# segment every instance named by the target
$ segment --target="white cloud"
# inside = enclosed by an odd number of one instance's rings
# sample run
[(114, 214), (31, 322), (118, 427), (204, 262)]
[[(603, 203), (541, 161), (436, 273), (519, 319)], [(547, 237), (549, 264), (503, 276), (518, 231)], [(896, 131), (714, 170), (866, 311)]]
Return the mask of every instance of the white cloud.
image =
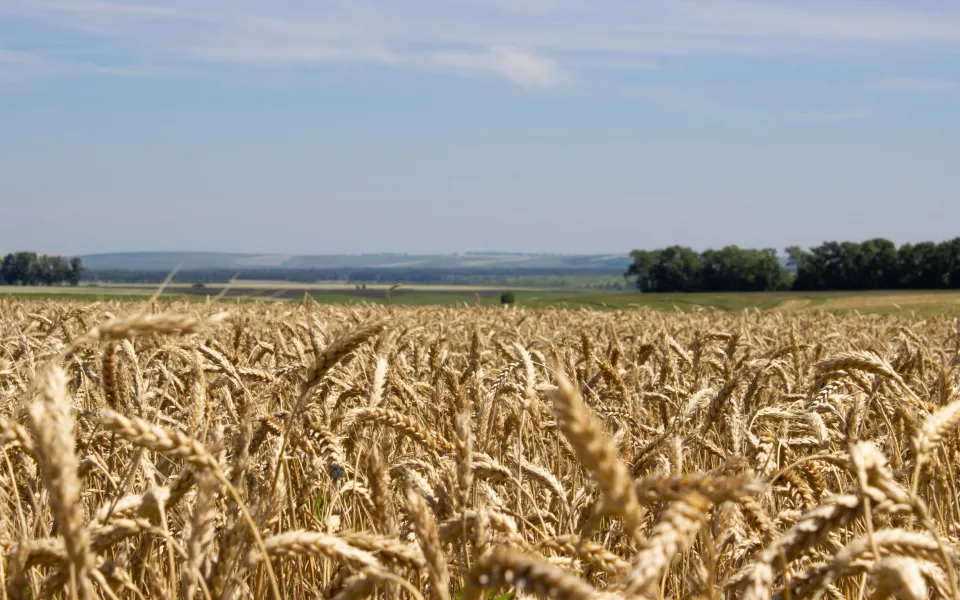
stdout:
[(432, 60), (437, 66), (469, 71), (487, 71), (496, 73), (515, 83), (526, 86), (550, 86), (565, 82), (569, 78), (560, 68), (554, 60), (537, 56), (531, 53), (515, 47), (495, 46), (482, 53), (446, 52), (436, 54)]

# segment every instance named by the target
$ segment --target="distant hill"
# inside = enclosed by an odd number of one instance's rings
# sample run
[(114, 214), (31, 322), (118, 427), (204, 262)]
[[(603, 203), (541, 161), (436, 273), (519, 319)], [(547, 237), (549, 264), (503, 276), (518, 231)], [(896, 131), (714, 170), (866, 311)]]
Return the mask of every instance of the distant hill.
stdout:
[(187, 270), (210, 269), (392, 269), (440, 269), (447, 270), (464, 269), (544, 270), (548, 269), (623, 272), (630, 263), (629, 255), (572, 255), (470, 252), (461, 254), (443, 254), (427, 255), (405, 254), (320, 255), (241, 254), (209, 252), (130, 252), (81, 255), (85, 270), (132, 270), (143, 271), (158, 270), (169, 271), (179, 266)]

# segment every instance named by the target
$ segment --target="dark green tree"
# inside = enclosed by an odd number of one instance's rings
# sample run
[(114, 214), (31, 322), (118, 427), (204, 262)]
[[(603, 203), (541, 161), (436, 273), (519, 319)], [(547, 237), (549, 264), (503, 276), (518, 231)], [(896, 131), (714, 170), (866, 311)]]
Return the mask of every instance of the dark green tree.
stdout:
[(71, 286), (77, 286), (81, 278), (83, 269), (81, 259), (78, 257), (73, 257), (70, 261), (66, 279)]
[(633, 261), (624, 275), (627, 278), (635, 277), (635, 285), (642, 291), (651, 291), (650, 275), (651, 269), (658, 259), (659, 251), (634, 250), (631, 255)]
[(738, 246), (727, 246), (719, 250), (709, 249), (702, 253), (701, 258), (702, 265), (701, 282), (704, 289), (711, 291), (730, 291), (737, 290), (743, 283), (743, 273), (745, 269), (745, 258), (744, 253)]
[(947, 248), (932, 242), (924, 242), (917, 244), (905, 244), (900, 247), (898, 254), (900, 259), (901, 277), (901, 285), (908, 289), (941, 289), (947, 287), (949, 274), (949, 261), (946, 255)]
[(753, 288), (757, 291), (772, 291), (789, 289), (792, 282), (790, 275), (783, 266), (777, 251), (773, 247), (760, 250), (751, 250), (751, 271), (756, 284)]
[(7, 285), (16, 285), (16, 278), (14, 275), (14, 255), (11, 253), (4, 256), (2, 263), (0, 263), (0, 283)]
[(793, 289), (802, 290), (839, 290), (856, 289), (858, 276), (861, 250), (860, 244), (851, 242), (826, 242), (807, 251), (794, 247), (787, 248), (790, 261), (797, 269), (797, 274)]
[(795, 270), (795, 276), (793, 284), (793, 289), (798, 290), (810, 290), (817, 289), (818, 278), (813, 262), (813, 257), (812, 253), (798, 246), (786, 247), (787, 259), (787, 265)]
[(707, 250), (701, 256), (703, 267), (700, 287), (708, 291), (770, 291), (784, 288), (788, 285), (787, 272), (782, 268), (775, 249), (742, 249), (736, 246), (727, 246), (719, 250)]
[(676, 246), (652, 251), (636, 250), (631, 254), (633, 261), (624, 276), (635, 280), (635, 285), (643, 291), (672, 292), (711, 291), (752, 291), (790, 289), (801, 291), (816, 290), (922, 289), (960, 288), (960, 237), (939, 243), (929, 242), (902, 245), (898, 248), (889, 240), (882, 238), (871, 239), (861, 243), (829, 241), (808, 249), (795, 246), (786, 248), (787, 264), (796, 274), (791, 277), (781, 264), (774, 249), (753, 250), (730, 246), (697, 254), (688, 248)]
[(40, 277), (37, 254), (32, 252), (18, 252), (8, 255), (4, 258), (3, 269), (3, 277), (6, 282), (11, 285), (34, 285), (40, 283)]
[(947, 274), (947, 284), (950, 289), (960, 289), (960, 236), (952, 240), (941, 243), (942, 248), (941, 252), (945, 262)]
[(857, 289), (895, 289), (899, 284), (901, 267), (898, 252), (894, 243), (886, 239), (878, 238), (866, 241), (861, 244), (857, 263), (859, 274), (857, 282)]
[(79, 258), (72, 259), (69, 263), (60, 257), (48, 255), (38, 255), (33, 252), (17, 252), (6, 255), (0, 264), (0, 283), (8, 285), (54, 285), (69, 282), (75, 285), (74, 280), (78, 283), (82, 268)]
[(66, 279), (68, 268), (66, 263), (60, 257), (48, 255), (38, 256), (37, 263), (37, 279), (40, 284), (49, 286), (61, 283)]
[(701, 290), (701, 278), (703, 265), (700, 255), (690, 248), (678, 246), (671, 246), (657, 252), (657, 259), (650, 269), (649, 276), (651, 291), (668, 292), (692, 292)]

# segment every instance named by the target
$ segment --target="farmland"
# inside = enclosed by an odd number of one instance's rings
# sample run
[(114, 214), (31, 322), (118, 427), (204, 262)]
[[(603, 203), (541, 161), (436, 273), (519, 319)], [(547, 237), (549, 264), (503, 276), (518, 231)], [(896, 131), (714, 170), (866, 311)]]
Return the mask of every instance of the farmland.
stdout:
[[(309, 296), (297, 302), (200, 303), (166, 298), (150, 301), (0, 298), (0, 454), (0, 542), (7, 597), (241, 598), (478, 598), (494, 591), (558, 598), (782, 598), (951, 595), (955, 589), (960, 509), (953, 486), (958, 462), (960, 332), (949, 314), (853, 313), (847, 295), (814, 299), (838, 313), (810, 310), (813, 299), (768, 297), (763, 312), (619, 310), (319, 304)], [(907, 306), (921, 307), (928, 297), (898, 297)], [(888, 296), (875, 296), (876, 307), (887, 308)]]
[[(632, 290), (610, 291), (583, 288), (474, 286), (470, 285), (422, 285), (404, 284), (390, 292), (390, 303), (398, 305), (423, 306), (490, 306), (499, 305), (501, 293), (508, 291), (514, 293), (517, 306), (535, 308), (540, 307), (618, 309), (649, 307), (668, 311), (721, 310), (726, 311), (748, 309), (773, 310), (884, 313), (895, 312), (960, 315), (960, 292), (947, 291), (803, 292), (641, 293)], [(131, 300), (146, 299), (159, 292), (164, 299), (186, 298), (195, 301), (203, 301), (207, 299), (257, 301), (301, 300), (306, 292), (320, 304), (388, 304), (388, 284), (369, 284), (359, 291), (354, 283), (328, 282), (309, 284), (274, 281), (243, 281), (230, 284), (208, 284), (201, 288), (186, 284), (174, 283), (162, 288), (155, 284), (84, 284), (77, 287), (15, 286), (0, 286), (0, 297), (6, 295), (39, 298), (87, 300)]]

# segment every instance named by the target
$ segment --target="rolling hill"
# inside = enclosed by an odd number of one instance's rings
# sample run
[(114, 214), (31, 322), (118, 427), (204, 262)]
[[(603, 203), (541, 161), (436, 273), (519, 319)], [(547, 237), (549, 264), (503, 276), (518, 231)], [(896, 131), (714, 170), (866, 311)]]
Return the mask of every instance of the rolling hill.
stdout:
[(171, 270), (177, 267), (184, 269), (254, 269), (258, 268), (295, 269), (464, 269), (502, 269), (506, 270), (547, 269), (623, 272), (630, 263), (629, 255), (572, 255), (470, 252), (459, 254), (445, 254), (423, 255), (398, 253), (350, 255), (306, 255), (250, 254), (207, 252), (126, 252), (118, 253), (93, 254), (81, 256), (85, 270)]

